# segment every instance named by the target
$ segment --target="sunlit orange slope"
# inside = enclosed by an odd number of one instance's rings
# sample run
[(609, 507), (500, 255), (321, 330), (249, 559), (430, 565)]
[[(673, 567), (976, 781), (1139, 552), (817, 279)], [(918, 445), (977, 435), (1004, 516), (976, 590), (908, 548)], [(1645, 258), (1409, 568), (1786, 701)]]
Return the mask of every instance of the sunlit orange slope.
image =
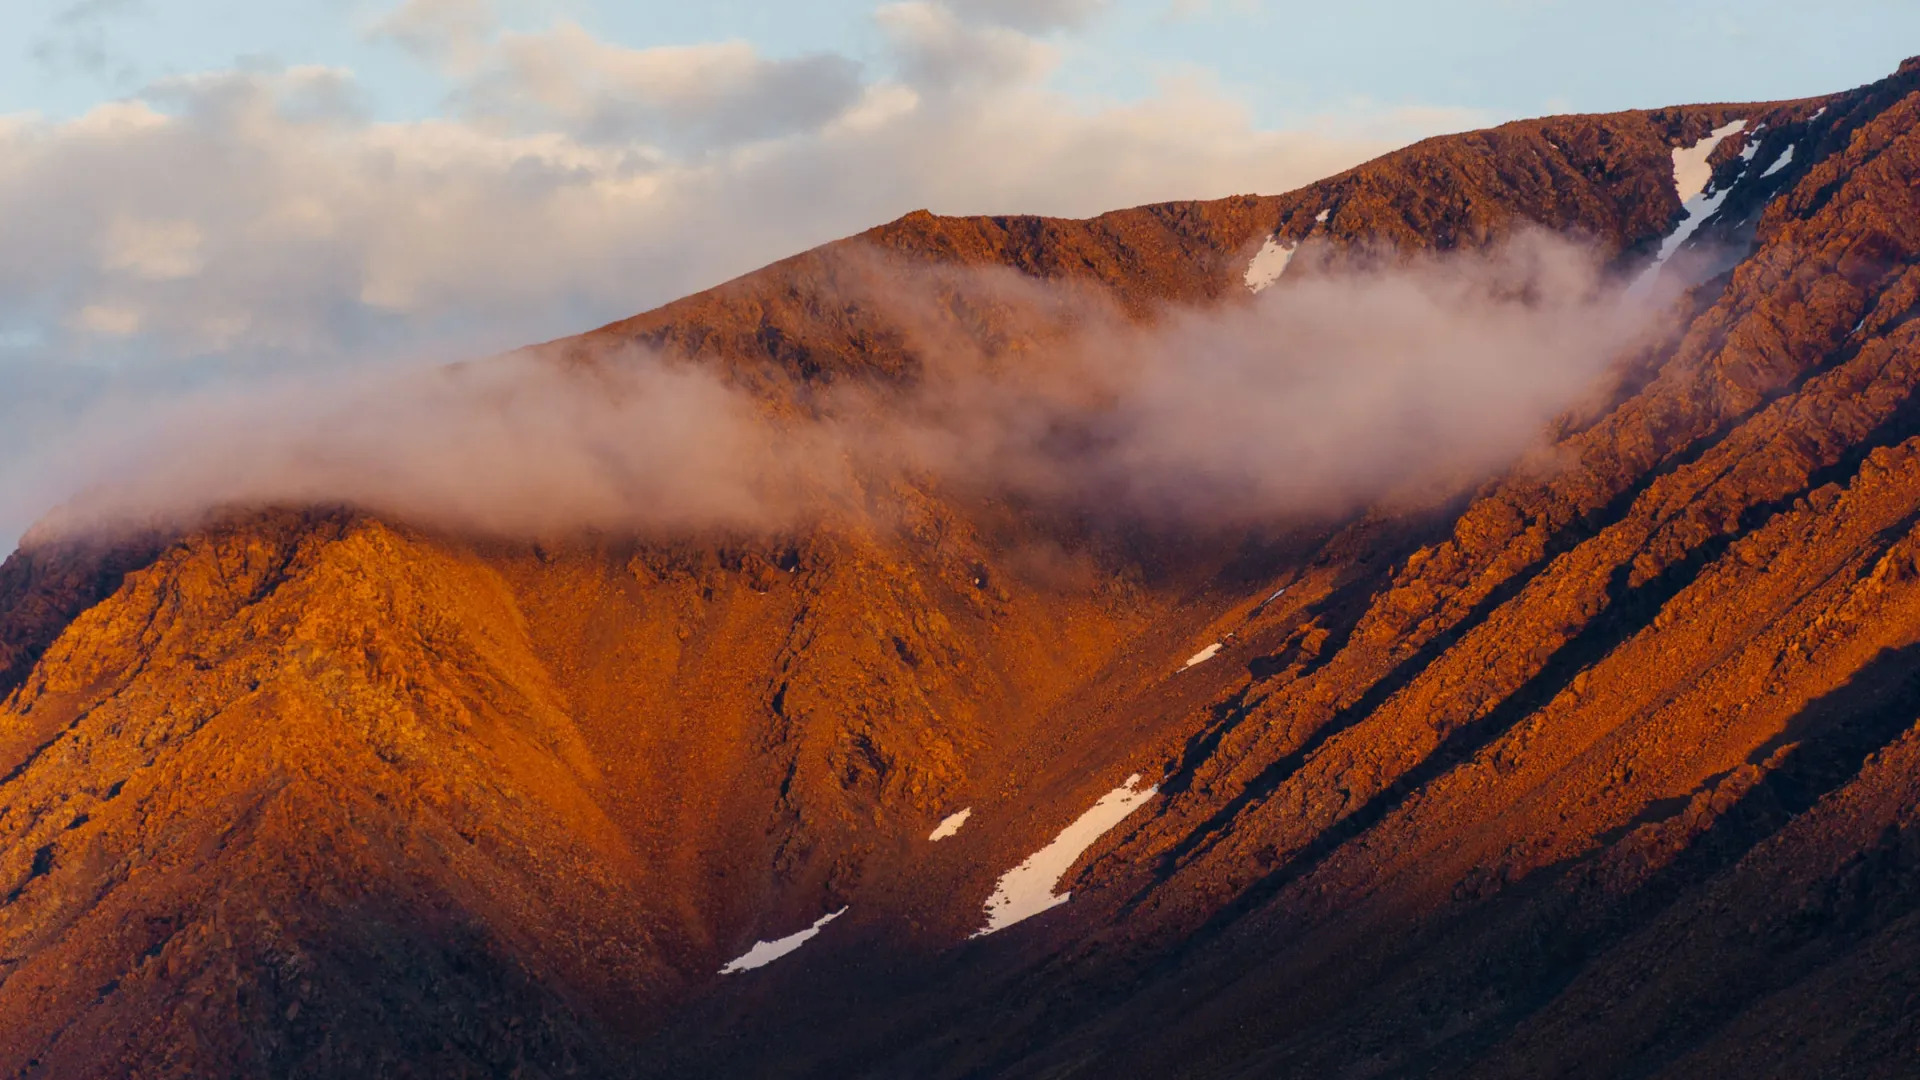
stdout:
[[(1131, 209), (1091, 220), (909, 218), (549, 349), (556, 362), (607, 363), (629, 341), (715, 367), (766, 399), (770, 422), (805, 411), (809, 386), (910, 380), (920, 360), (868, 252), (923, 265), (1004, 267), (1108, 294), (1129, 317), (1243, 301), (1246, 266), (1269, 236), (1343, 256), (1488, 246), (1532, 224), (1587, 237), (1625, 273), (1682, 217), (1669, 155), (1735, 118), (1748, 121), (1710, 159), (1729, 195), (1707, 228), (1745, 258), (1674, 305), (1648, 353), (1623, 358), (1614, 398), (1555, 427), (1556, 461), (1425, 501), (1227, 532), (1071, 514), (907, 478), (860, 492), (877, 511), (758, 536), (475, 538), (334, 508), (238, 509), (183, 535), (29, 543), (0, 573), (0, 1069), (9, 1075), (1597, 1076), (1910, 1075), (1915, 1032), (1920, 587), (1920, 330), (1920, 68), (1823, 100), (1540, 120), (1425, 142), (1292, 194)], [(1068, 905), (974, 941), (996, 880), (1136, 772), (1159, 793), (1075, 862)], [(951, 318), (981, 348), (1044, 363), (1032, 313), (957, 299)], [(791, 957), (733, 976), (722, 964), (847, 908)], [(935, 843), (929, 831), (962, 807), (965, 828)]]

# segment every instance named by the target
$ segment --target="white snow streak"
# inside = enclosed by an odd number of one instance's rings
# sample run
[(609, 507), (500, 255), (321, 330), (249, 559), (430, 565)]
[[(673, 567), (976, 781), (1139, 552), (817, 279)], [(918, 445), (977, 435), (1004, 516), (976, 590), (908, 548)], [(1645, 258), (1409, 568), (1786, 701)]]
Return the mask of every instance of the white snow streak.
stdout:
[(1692, 146), (1673, 150), (1672, 157), (1677, 194), (1684, 203), (1703, 193), (1712, 178), (1712, 169), (1708, 162), (1712, 153), (1724, 139), (1744, 129), (1746, 120), (1736, 120), (1713, 131), (1704, 139)]
[(819, 933), (823, 927), (849, 909), (844, 906), (839, 910), (823, 916), (808, 928), (791, 935), (772, 941), (758, 941), (748, 952), (725, 965), (719, 972), (722, 976), (761, 967), (794, 951)]
[(938, 841), (956, 835), (972, 814), (970, 806), (944, 818), (928, 837), (929, 841)]
[(1222, 648), (1224, 644), (1216, 642), (1190, 657), (1183, 666), (1182, 671), (1213, 658)]
[[(1706, 160), (1722, 140), (1746, 127), (1746, 120), (1737, 120), (1715, 130), (1705, 139), (1693, 146), (1672, 150), (1676, 191), (1682, 200), (1685, 216), (1677, 228), (1664, 240), (1657, 256), (1628, 289), (1630, 295), (1642, 294), (1651, 287), (1663, 266), (1679, 248), (1722, 203), (1732, 188), (1714, 193), (1707, 190), (1712, 178), (1712, 170)], [(1749, 161), (1757, 148), (1757, 142), (1743, 150), (1742, 159)]]
[(1142, 777), (1135, 773), (1120, 787), (1112, 790), (1058, 835), (1055, 840), (1002, 876), (993, 895), (985, 902), (987, 924), (971, 936), (978, 938), (1005, 928), (1068, 901), (1070, 893), (1054, 895), (1052, 891), (1082, 853), (1098, 839), (1158, 793), (1157, 785), (1136, 791)]
[(1324, 209), (1315, 216), (1315, 222), (1324, 224), (1329, 218), (1331, 209)]
[(1271, 285), (1281, 277), (1296, 249), (1296, 245), (1281, 245), (1274, 237), (1269, 237), (1251, 261), (1245, 273), (1244, 282), (1249, 291), (1257, 294)]
[(1795, 146), (1790, 144), (1781, 155), (1761, 175), (1762, 179), (1773, 175), (1790, 164), (1794, 158)]

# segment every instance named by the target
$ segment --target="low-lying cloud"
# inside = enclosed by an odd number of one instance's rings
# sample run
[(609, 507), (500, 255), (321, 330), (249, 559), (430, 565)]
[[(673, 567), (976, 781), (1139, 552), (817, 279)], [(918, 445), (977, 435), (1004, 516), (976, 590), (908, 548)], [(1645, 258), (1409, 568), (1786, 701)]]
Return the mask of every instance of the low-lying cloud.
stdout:
[(226, 507), (344, 505), (432, 526), (497, 535), (541, 535), (585, 528), (678, 532), (714, 528), (756, 528), (791, 519), (803, 508), (795, 484), (819, 473), (793, 455), (795, 443), (764, 421), (753, 402), (701, 369), (663, 364), (653, 357), (618, 358), (592, 370), (557, 365), (522, 354), (448, 368), (278, 379), (246, 389), (191, 395), (164, 407), (121, 404), (99, 408), (80, 425), (81, 434), (39, 470), (42, 490), (77, 483), (80, 494), (42, 525), (51, 535), (135, 525), (178, 528)]
[[(1081, 0), (1040, 4), (921, 0), (875, 6), (870, 49), (780, 56), (739, 40), (644, 46), (601, 39), (569, 21), (508, 27), (487, 0), (409, 0), (366, 22), (369, 39), (415, 55), (442, 81), (442, 116), (380, 120), (375, 88), (342, 67), (248, 65), (125, 84), (126, 95), (71, 118), (0, 114), (0, 476), (11, 486), (45, 446), (44, 429), (68, 426), (89, 397), (176, 392), (243, 373), (318, 372), (492, 353), (602, 325), (912, 211), (1085, 215), (1150, 201), (1289, 190), (1425, 134), (1474, 125), (1475, 116), (1409, 108), (1274, 131), (1203, 73), (1181, 76), (1132, 101), (1084, 97), (1053, 84), (1065, 46), (1058, 38), (1102, 6)], [(0, 518), (0, 550), (32, 519)]]
[[(446, 368), (312, 378), (183, 399), (166, 408), (101, 409), (38, 467), (42, 499), (62, 489), (86, 491), (48, 526), (61, 532), (129, 523), (182, 525), (211, 510), (235, 505), (342, 504), (438, 528), (507, 536), (544, 536), (583, 528), (660, 535), (790, 529), (874, 506), (868, 494), (905, 480), (1120, 519), (1211, 528), (1342, 512), (1384, 498), (1459, 485), (1509, 466), (1538, 441), (1548, 420), (1606, 388), (1609, 363), (1637, 340), (1643, 321), (1578, 246), (1531, 235), (1499, 249), (1337, 269), (1304, 250), (1278, 287), (1211, 307), (1170, 309), (1145, 322), (1130, 321), (1101, 296), (1008, 273), (906, 269), (870, 252), (862, 301), (904, 332), (916, 364), (908, 376), (742, 390), (718, 366), (626, 349), (600, 353), (579, 364), (537, 351)], [(979, 333), (965, 313), (990, 308), (1000, 315), (993, 334)]]
[(1043, 362), (985, 377), (982, 359), (935, 369), (912, 402), (914, 419), (884, 430), (900, 445), (918, 448), (921, 467), (1042, 498), (1207, 526), (1341, 511), (1386, 497), (1451, 486), (1498, 471), (1538, 444), (1548, 420), (1606, 390), (1609, 364), (1640, 338), (1649, 308), (1624, 298), (1587, 248), (1534, 232), (1494, 250), (1365, 262), (1310, 248), (1297, 255), (1282, 283), (1246, 303), (1169, 311), (1146, 328), (1081, 317), (1082, 333)]

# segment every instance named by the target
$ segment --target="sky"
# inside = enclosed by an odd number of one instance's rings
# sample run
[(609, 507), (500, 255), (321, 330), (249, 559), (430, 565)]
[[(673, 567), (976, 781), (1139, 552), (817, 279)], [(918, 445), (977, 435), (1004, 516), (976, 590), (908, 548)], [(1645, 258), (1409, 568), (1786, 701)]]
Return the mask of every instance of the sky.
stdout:
[[(1390, 105), (1435, 105), (1482, 110), (1499, 117), (1653, 106), (1683, 101), (1801, 96), (1867, 81), (1920, 47), (1920, 8), (1904, 0), (1756, 0), (1738, 5), (1687, 0), (1428, 0), (1348, 0), (1338, 4), (1297, 0), (1055, 0), (1004, 2), (972, 5), (983, 12), (1031, 10), (1080, 13), (1057, 82), (1082, 94), (1124, 98), (1151, 93), (1155, 79), (1203, 72), (1231, 88), (1265, 125), (1292, 123)], [(338, 65), (352, 69), (369, 88), (376, 113), (387, 120), (431, 116), (445, 105), (445, 82), (389, 41), (368, 33), (393, 7), (378, 0), (12, 0), (0, 9), (0, 42), (12, 43), (0, 67), (0, 110), (70, 116), (164, 77), (264, 63)], [(635, 48), (741, 39), (775, 56), (830, 51), (884, 66), (887, 49), (871, 0), (715, 0), (698, 4), (608, 0), (504, 0), (492, 8), (502, 26), (528, 33), (572, 21), (605, 41)]]
[(1886, 74), (1920, 44), (1920, 5), (1906, 0), (1588, 1), (1578, 0), (723, 0), (703, 4), (563, 0), (10, 0), (0, 6), (0, 547), (63, 495), (41, 483), (43, 456), (86, 415), (284, 374), (441, 363), (595, 327), (910, 211), (1084, 215), (1154, 200), (1288, 190), (1420, 137), (1544, 113), (1803, 96), (1851, 87)]

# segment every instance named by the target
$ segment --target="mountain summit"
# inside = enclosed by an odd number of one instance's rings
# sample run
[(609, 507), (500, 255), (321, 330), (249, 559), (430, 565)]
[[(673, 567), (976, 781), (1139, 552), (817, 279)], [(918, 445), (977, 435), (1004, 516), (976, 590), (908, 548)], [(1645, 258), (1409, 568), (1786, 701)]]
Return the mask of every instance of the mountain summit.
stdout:
[[(906, 411), (1009, 420), (1003, 398), (966, 413), (952, 388), (1035, 386), (1072, 407), (1040, 415), (1037, 455), (940, 469), (798, 473), (787, 514), (692, 528), (480, 530), (351, 501), (231, 505), (184, 523), (37, 532), (0, 569), (0, 1066), (4, 1076), (1911, 1076), (1920, 938), (1920, 224), (1920, 69), (1911, 61), (1883, 82), (1817, 99), (1543, 119), (1428, 140), (1290, 194), (1140, 207), (1085, 220), (911, 216), (631, 319), (529, 351), (532, 362), (612, 380), (639, 355), (711, 374), (769, 431), (805, 432), (836, 416), (828, 465), (894, 449), (897, 429), (979, 444), (975, 427), (894, 428)], [(1191, 518), (1191, 471), (1144, 490), (1096, 406), (1135, 338), (1285, 302), (1349, 274), (1427, 273), (1547, 232), (1582, 246), (1608, 289), (1645, 297), (1645, 323), (1491, 475), (1471, 463), (1386, 475), (1347, 503), (1285, 484), (1309, 473), (1348, 490), (1359, 445), (1257, 465), (1296, 510)], [(1181, 394), (1179, 367), (1153, 370), (1148, 403)], [(1098, 460), (1101, 470), (1034, 477), (1032, 464)], [(1524, 280), (1502, 301), (1525, 313), (1547, 302)], [(1554, 357), (1527, 353), (1501, 376), (1523, 381)], [(1201, 385), (1199, 417), (1242, 415)], [(1384, 332), (1407, 307), (1358, 308)], [(958, 363), (1003, 382), (943, 382)]]

